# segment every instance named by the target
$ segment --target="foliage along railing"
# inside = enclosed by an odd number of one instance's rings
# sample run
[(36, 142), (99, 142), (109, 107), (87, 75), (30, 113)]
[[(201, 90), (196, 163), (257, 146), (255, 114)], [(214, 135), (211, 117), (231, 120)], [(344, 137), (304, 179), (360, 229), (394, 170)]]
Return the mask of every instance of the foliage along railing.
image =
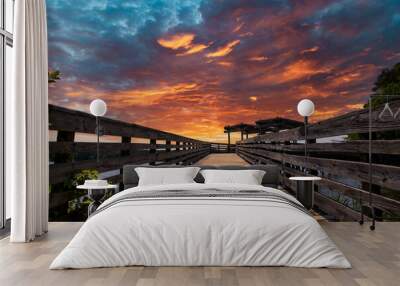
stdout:
[[(264, 163), (280, 163), (282, 167), (282, 186), (295, 193), (295, 184), (287, 178), (291, 176), (301, 174), (306, 167), (311, 173), (320, 176), (324, 179), (316, 183), (315, 205), (322, 211), (335, 219), (344, 220), (358, 220), (360, 216), (359, 210), (362, 206), (368, 216), (371, 212), (368, 206), (370, 198), (369, 193), (369, 166), (368, 162), (369, 146), (369, 140), (346, 140), (342, 142), (322, 143), (327, 140), (317, 140), (322, 138), (359, 133), (367, 133), (369, 129), (369, 116), (368, 109), (364, 109), (309, 125), (308, 132), (308, 147), (309, 157), (305, 161), (304, 154), (304, 144), (297, 142), (304, 139), (304, 127), (300, 127), (275, 133), (268, 133), (236, 143), (236, 153), (251, 164)], [(400, 140), (372, 140), (373, 161), (372, 168), (372, 191), (371, 200), (377, 216), (389, 219), (399, 217), (400, 213)], [(380, 106), (372, 110), (372, 122), (371, 126), (374, 136), (379, 132), (400, 130), (400, 118), (382, 121), (378, 118), (384, 106)], [(391, 108), (399, 111), (400, 101), (391, 102)]]

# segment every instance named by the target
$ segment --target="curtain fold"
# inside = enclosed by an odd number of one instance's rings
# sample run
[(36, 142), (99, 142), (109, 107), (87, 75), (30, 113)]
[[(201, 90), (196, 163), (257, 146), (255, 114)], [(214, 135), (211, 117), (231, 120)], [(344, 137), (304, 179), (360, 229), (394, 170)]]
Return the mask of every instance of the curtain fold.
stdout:
[(10, 168), (7, 186), (11, 188), (11, 231), (10, 242), (28, 242), (47, 231), (48, 227), (48, 194), (49, 190), (48, 169), (48, 71), (47, 44), (47, 29), (45, 0), (21, 0), (15, 2), (14, 62), (13, 79), (13, 93), (10, 99), (10, 108), (6, 116), (7, 127), (9, 128), (6, 149), (8, 155), (6, 159), (7, 168)]

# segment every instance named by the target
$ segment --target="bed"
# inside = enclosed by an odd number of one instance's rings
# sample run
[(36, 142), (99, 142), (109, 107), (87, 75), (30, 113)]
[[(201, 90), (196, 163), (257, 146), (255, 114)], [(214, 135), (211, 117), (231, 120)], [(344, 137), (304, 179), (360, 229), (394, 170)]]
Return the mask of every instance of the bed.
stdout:
[(201, 170), (216, 169), (237, 169), (241, 170), (258, 169), (266, 172), (260, 185), (205, 183), (200, 172), (195, 179), (195, 183), (138, 186), (139, 179), (134, 165), (124, 166), (123, 173), (124, 191), (113, 196), (102, 204), (98, 209), (84, 224), (72, 240), (51, 264), (50, 269), (109, 267), (140, 265), (149, 266), (272, 266), (350, 268), (350, 263), (322, 229), (318, 223), (296, 199), (276, 188), (279, 183), (279, 168), (272, 165), (265, 165), (244, 167), (232, 166), (217, 167), (213, 166), (201, 166)]

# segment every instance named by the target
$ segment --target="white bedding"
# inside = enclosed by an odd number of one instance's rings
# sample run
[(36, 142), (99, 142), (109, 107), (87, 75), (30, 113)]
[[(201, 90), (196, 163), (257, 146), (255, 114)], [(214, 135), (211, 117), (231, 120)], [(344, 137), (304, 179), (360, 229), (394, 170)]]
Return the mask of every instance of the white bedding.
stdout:
[(264, 176), (266, 172), (262, 170), (223, 170), (205, 169), (200, 172), (204, 179), (206, 184), (221, 183), (240, 184), (257, 185), (261, 185)]
[[(254, 199), (236, 199), (228, 198), (188, 198), (182, 199), (164, 198), (135, 201), (126, 201), (110, 206), (87, 220), (69, 244), (51, 264), (50, 269), (104, 267), (135, 265), (156, 266), (272, 266), (315, 267), (349, 268), (350, 264), (341, 252), (330, 239), (314, 218), (291, 206), (276, 202)], [(253, 185), (207, 184), (195, 184), (188, 184), (157, 186), (144, 186), (129, 189), (115, 195), (102, 204), (101, 208), (130, 192), (174, 190), (202, 190), (212, 188), (232, 190), (262, 190), (270, 193), (282, 195), (293, 201), (297, 201), (292, 197), (276, 189)]]

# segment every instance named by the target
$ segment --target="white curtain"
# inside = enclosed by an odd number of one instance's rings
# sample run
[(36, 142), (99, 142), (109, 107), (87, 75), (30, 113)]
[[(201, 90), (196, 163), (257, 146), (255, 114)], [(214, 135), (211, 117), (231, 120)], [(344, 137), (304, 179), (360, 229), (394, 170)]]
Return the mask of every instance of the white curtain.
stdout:
[(45, 0), (19, 0), (15, 2), (14, 58), (15, 62), (13, 74), (13, 93), (6, 104), (9, 108), (6, 112), (7, 135), (6, 144), (6, 166), (8, 170), (6, 180), (7, 187), (11, 187), (11, 233), (10, 242), (28, 242), (48, 231), (48, 191), (49, 187), (48, 172), (48, 71), (47, 48), (47, 29)]

